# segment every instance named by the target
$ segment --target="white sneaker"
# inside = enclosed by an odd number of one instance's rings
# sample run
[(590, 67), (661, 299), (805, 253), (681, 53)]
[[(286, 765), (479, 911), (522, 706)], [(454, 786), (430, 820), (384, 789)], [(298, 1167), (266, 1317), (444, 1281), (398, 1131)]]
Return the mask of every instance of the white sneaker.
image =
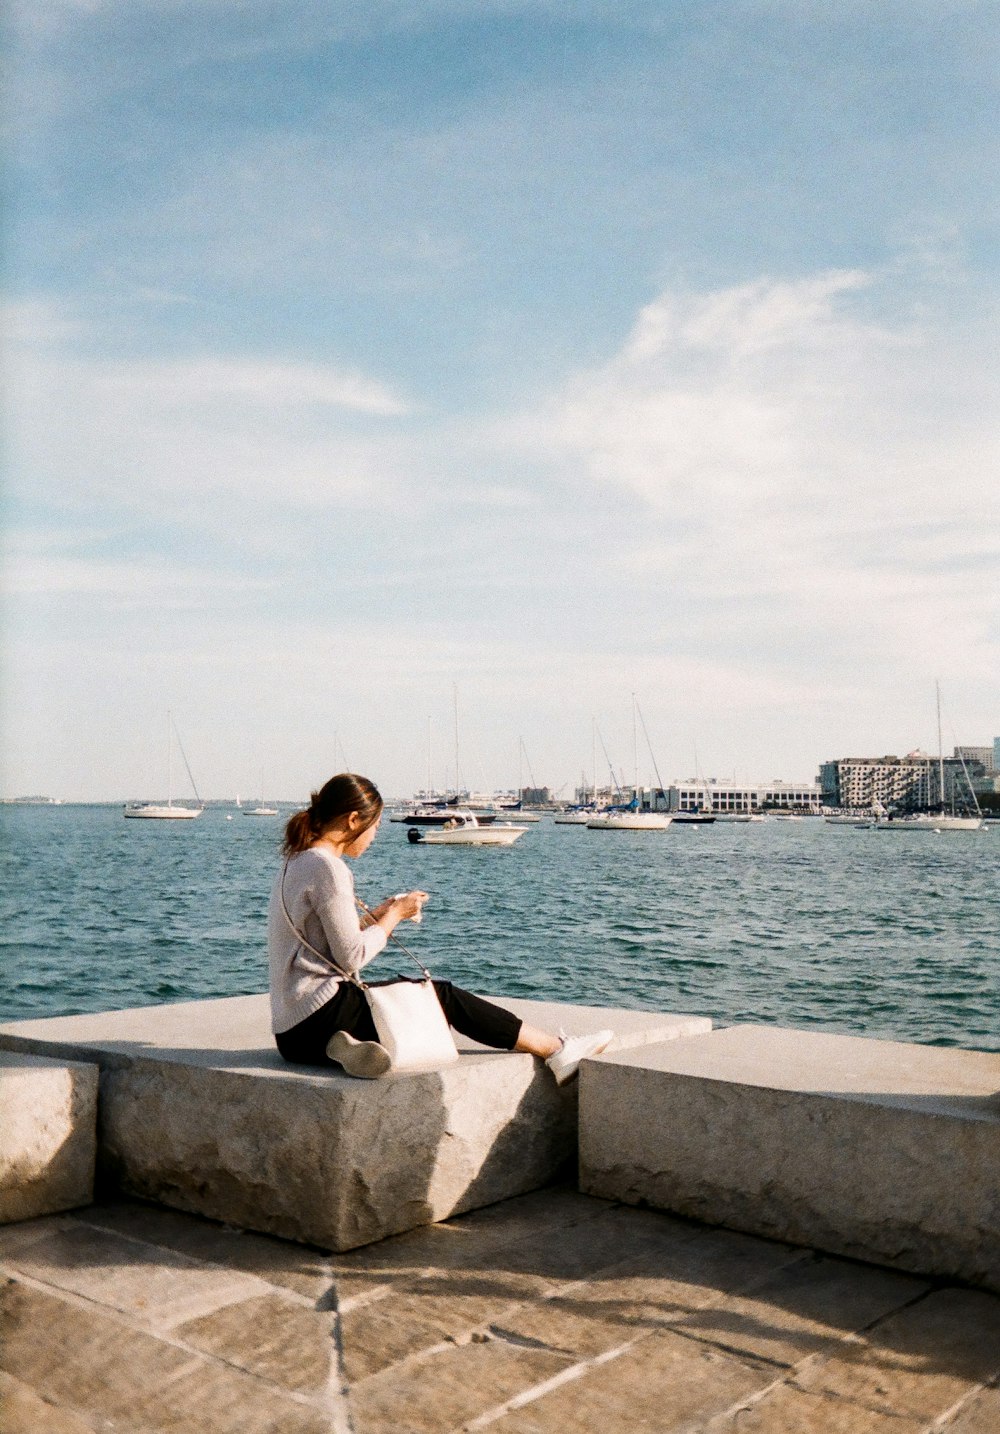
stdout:
[(605, 1050), (614, 1037), (613, 1031), (605, 1029), (591, 1034), (569, 1038), (563, 1035), (561, 1047), (544, 1062), (552, 1072), (558, 1085), (563, 1085), (577, 1075), (581, 1059), (599, 1054)]
[(327, 1044), (326, 1051), (328, 1058), (340, 1064), (348, 1074), (356, 1077), (373, 1079), (388, 1073), (392, 1064), (389, 1052), (377, 1041), (359, 1041), (347, 1032), (342, 1030), (334, 1032)]

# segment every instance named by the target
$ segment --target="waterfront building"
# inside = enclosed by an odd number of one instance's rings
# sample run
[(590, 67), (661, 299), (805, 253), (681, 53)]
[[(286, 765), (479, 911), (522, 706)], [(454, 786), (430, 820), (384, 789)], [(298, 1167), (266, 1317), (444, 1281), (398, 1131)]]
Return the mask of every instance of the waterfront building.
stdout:
[[(823, 805), (856, 809), (867, 809), (878, 806), (901, 811), (918, 810), (956, 803), (962, 805), (968, 802), (971, 772), (967, 774), (967, 763), (957, 756), (940, 760), (918, 749), (902, 757), (891, 755), (876, 757), (844, 757), (821, 764), (819, 776)], [(943, 792), (941, 781), (943, 768)]]
[(519, 799), (525, 806), (547, 806), (552, 804), (552, 795), (549, 786), (526, 786), (519, 790)]
[[(967, 745), (954, 747), (954, 757), (960, 761), (964, 761), (970, 772), (970, 776), (979, 776), (994, 771), (994, 746)], [(974, 771), (977, 766), (982, 771)]]
[[(631, 784), (622, 786), (612, 785), (599, 785), (595, 788), (593, 783), (582, 782), (574, 791), (573, 801), (575, 805), (604, 807), (618, 805), (628, 805), (634, 800), (635, 789)], [(651, 790), (640, 788), (640, 792)]]
[(765, 810), (817, 811), (822, 795), (817, 782), (785, 782), (778, 780), (767, 783), (744, 785), (715, 778), (693, 779), (674, 783), (664, 791), (647, 788), (643, 795), (643, 805), (650, 809), (680, 812), (708, 811), (715, 814), (755, 812)]

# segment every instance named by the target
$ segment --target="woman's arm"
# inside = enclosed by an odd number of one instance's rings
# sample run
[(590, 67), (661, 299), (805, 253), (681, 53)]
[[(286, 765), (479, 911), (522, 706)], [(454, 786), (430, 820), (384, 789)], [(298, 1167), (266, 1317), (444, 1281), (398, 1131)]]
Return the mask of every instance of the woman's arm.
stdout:
[(367, 920), (363, 927), (355, 902), (353, 882), (350, 871), (339, 859), (336, 865), (327, 865), (321, 879), (314, 885), (312, 894), (314, 910), (321, 923), (334, 965), (343, 972), (354, 973), (375, 958), (384, 947), (388, 938), (399, 922), (418, 913), (427, 894), (421, 892), (411, 892), (389, 899), (372, 912), (373, 920)]

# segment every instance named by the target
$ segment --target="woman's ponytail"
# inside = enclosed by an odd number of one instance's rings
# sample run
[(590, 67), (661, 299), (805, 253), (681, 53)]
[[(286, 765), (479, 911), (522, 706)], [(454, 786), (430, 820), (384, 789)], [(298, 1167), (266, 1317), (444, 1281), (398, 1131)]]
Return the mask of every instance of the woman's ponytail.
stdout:
[(312, 809), (308, 808), (294, 813), (286, 824), (282, 849), (285, 856), (289, 857), (308, 849), (314, 841), (317, 835), (312, 826)]
[(356, 834), (361, 834), (379, 819), (384, 804), (376, 786), (366, 778), (350, 773), (342, 773), (333, 777), (317, 792), (312, 793), (309, 807), (293, 814), (286, 825), (282, 850), (287, 858), (309, 849), (332, 825), (356, 811), (364, 822)]

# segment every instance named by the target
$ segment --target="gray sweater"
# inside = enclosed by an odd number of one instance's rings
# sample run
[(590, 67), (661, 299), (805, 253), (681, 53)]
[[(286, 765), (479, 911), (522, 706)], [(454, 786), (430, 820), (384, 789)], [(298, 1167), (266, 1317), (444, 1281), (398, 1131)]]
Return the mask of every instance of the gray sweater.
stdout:
[(345, 861), (325, 848), (315, 847), (291, 857), (283, 871), (284, 904), (294, 927), (320, 955), (309, 950), (292, 930), (281, 906), (282, 872), (278, 875), (271, 894), (268, 923), (272, 1031), (276, 1034), (288, 1031), (315, 1012), (335, 995), (341, 983), (339, 971), (356, 972), (381, 952), (388, 937), (378, 924), (361, 929), (354, 893), (353, 874)]

